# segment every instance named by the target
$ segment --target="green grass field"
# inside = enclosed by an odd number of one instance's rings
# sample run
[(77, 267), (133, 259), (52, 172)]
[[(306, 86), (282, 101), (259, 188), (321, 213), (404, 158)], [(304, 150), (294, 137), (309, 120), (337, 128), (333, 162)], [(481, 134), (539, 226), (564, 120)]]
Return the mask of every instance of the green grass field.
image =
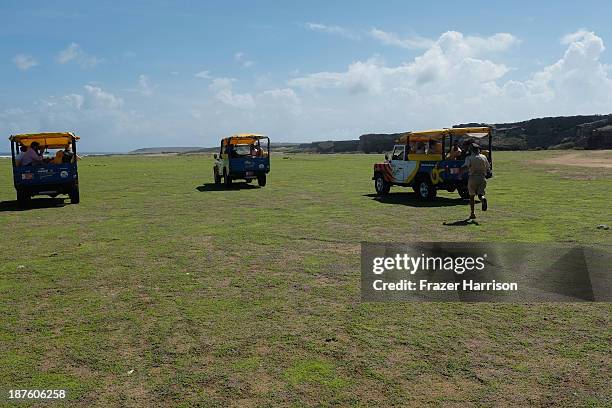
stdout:
[(561, 152), (503, 153), (495, 154), (494, 177), (489, 183), (489, 212), (477, 212), (478, 224), (446, 226), (442, 223), (465, 219), (470, 210), (457, 194), (440, 193), (436, 201), (424, 204), (416, 200), (411, 190), (397, 188), (382, 202), (373, 196), (372, 166), (382, 155), (275, 155), (266, 188), (241, 185), (225, 191), (212, 184), (212, 159), (208, 156), (128, 157), (89, 157), (80, 162), (81, 204), (60, 206), (56, 200), (42, 199), (30, 211), (17, 211), (9, 160), (0, 160), (0, 225), (0, 372), (1, 404), (7, 404), (7, 388), (67, 389), (69, 399), (62, 404), (73, 406), (467, 406), (611, 406), (611, 305), (604, 303), (557, 304), (359, 303), (360, 241), (443, 241), (612, 243), (611, 231), (595, 229), (599, 223), (612, 224), (612, 170), (536, 163)]

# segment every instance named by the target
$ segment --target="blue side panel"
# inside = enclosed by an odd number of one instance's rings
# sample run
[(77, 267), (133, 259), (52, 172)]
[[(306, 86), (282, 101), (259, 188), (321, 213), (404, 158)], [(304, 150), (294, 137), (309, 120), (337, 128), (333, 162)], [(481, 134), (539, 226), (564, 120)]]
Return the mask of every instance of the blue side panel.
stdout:
[(426, 174), (431, 174), (432, 170), (437, 166), (435, 165), (439, 162), (433, 161), (420, 161), (419, 166), (419, 172), (428, 173)]
[(229, 159), (231, 172), (243, 172), (247, 171), (260, 172), (269, 172), (269, 158), (265, 157), (261, 157), (253, 158), (250, 157), (246, 158), (233, 158)]
[(446, 170), (441, 173), (441, 178), (445, 181), (460, 181), (468, 178), (467, 171), (463, 175), (460, 173), (460, 169), (463, 165), (465, 161), (463, 160), (443, 160), (438, 163), (438, 168)]
[(17, 167), (13, 169), (15, 185), (24, 186), (37, 186), (51, 184), (73, 183), (77, 177), (77, 166), (75, 163), (57, 164), (48, 164), (36, 166), (31, 166)]

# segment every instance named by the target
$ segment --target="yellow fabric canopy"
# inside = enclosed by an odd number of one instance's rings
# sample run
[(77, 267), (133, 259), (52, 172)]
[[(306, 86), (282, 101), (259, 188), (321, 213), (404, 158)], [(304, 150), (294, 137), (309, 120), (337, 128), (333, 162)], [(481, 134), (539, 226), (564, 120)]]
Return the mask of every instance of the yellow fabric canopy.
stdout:
[(229, 143), (233, 145), (240, 144), (251, 144), (260, 139), (266, 137), (266, 136), (258, 134), (251, 134), (246, 133), (240, 134), (233, 135), (224, 139), (224, 144)]
[(34, 142), (38, 142), (41, 147), (54, 149), (55, 148), (63, 148), (74, 140), (78, 140), (81, 138), (69, 132), (59, 133), (55, 133), (52, 132), (48, 133), (22, 134), (9, 136), (9, 140), (16, 142), (29, 147)]
[(424, 142), (432, 139), (439, 140), (446, 136), (468, 136), (476, 138), (486, 137), (492, 130), (488, 127), (472, 127), (470, 128), (457, 128), (437, 129), (414, 132), (409, 132), (404, 134), (398, 138), (398, 143), (407, 143), (408, 141), (415, 142), (422, 141)]

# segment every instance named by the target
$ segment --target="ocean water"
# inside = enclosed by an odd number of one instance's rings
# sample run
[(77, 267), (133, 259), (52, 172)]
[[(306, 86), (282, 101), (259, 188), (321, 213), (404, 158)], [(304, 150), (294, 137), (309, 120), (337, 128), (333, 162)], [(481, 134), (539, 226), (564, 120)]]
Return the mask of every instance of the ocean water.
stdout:
[[(127, 153), (107, 152), (82, 152), (78, 151), (79, 156), (91, 156), (110, 155), (120, 155), (125, 154)], [(11, 157), (11, 153), (9, 152), (0, 152), (0, 159), (6, 158), (10, 159)]]

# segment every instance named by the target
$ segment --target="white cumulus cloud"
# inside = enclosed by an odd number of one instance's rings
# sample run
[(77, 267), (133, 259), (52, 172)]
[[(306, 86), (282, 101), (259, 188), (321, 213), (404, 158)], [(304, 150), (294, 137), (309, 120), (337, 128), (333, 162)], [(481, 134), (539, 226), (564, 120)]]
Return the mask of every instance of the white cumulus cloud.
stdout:
[(238, 94), (234, 93), (232, 88), (233, 86), (234, 79), (228, 78), (215, 78), (209, 86), (209, 87), (215, 94), (215, 98), (222, 103), (229, 106), (240, 109), (245, 109), (247, 110), (255, 108), (255, 101), (250, 93)]
[(235, 61), (239, 62), (244, 68), (248, 68), (254, 65), (254, 61), (250, 60), (246, 58), (246, 54), (243, 52), (235, 52), (234, 57)]
[(103, 62), (103, 59), (97, 57), (89, 54), (85, 52), (79, 44), (73, 42), (64, 49), (59, 52), (56, 57), (57, 62), (61, 64), (65, 64), (71, 62), (76, 62), (84, 68), (89, 68), (94, 67)]
[(405, 38), (401, 38), (397, 35), (393, 33), (383, 31), (376, 28), (372, 28), (369, 32), (370, 36), (378, 40), (385, 45), (389, 45), (396, 46), (408, 49), (418, 49), (429, 48), (433, 43), (433, 41), (429, 39), (423, 37), (415, 36)]
[(319, 23), (308, 22), (303, 25), (307, 29), (313, 31), (341, 36), (350, 39), (358, 39), (359, 35), (352, 31), (346, 28), (336, 25), (327, 25)]
[(199, 72), (194, 75), (196, 78), (207, 79), (212, 79), (212, 77), (209, 71), (208, 70), (204, 70)]
[(501, 87), (502, 96), (515, 101), (519, 101), (534, 109), (541, 111), (545, 108), (544, 114), (554, 114), (554, 111), (565, 113), (612, 113), (612, 79), (609, 74), (609, 69), (600, 59), (605, 49), (603, 40), (593, 32), (581, 30), (563, 37), (561, 43), (568, 46), (562, 58), (538, 71), (532, 74), (530, 78), (524, 81), (509, 81)]
[(138, 80), (138, 84), (140, 93), (148, 97), (152, 95), (157, 87), (158, 86), (153, 84), (148, 76), (144, 74), (140, 74)]
[(122, 107), (124, 103), (123, 99), (109, 92), (105, 91), (99, 87), (89, 84), (84, 86), (85, 93), (84, 106), (87, 108), (94, 108), (117, 109)]
[(464, 89), (492, 82), (504, 76), (510, 70), (505, 65), (481, 57), (485, 54), (506, 49), (516, 43), (515, 38), (508, 34), (498, 34), (488, 37), (465, 36), (461, 33), (450, 31), (443, 34), (426, 49), (424, 53), (410, 61), (395, 67), (386, 66), (380, 58), (371, 58), (365, 61), (352, 62), (344, 72), (321, 72), (295, 78), (289, 81), (290, 86), (313, 89), (320, 88), (344, 88), (353, 93), (365, 92), (379, 94), (398, 89), (417, 89), (427, 86), (429, 92), (443, 90)]
[[(520, 61), (519, 39), (508, 33), (476, 36), (449, 30), (421, 44), (391, 43), (406, 40), (406, 36), (385, 37), (391, 45), (406, 49), (413, 46), (421, 51), (399, 63), (390, 63), (380, 56), (348, 60), (343, 68), (334, 70), (295, 71), (285, 79), (269, 74), (244, 78), (216, 77), (207, 71), (196, 72), (194, 77), (208, 80), (208, 90), (203, 94), (201, 88), (173, 90), (171, 86), (158, 91), (147, 76), (138, 77), (138, 89), (129, 89), (125, 100), (114, 88), (94, 83), (59, 94), (64, 96), (41, 98), (30, 106), (17, 106), (0, 112), (0, 133), (8, 134), (32, 131), (73, 130), (81, 134), (92, 149), (111, 150), (177, 143), (211, 146), (217, 143), (219, 137), (239, 131), (252, 131), (268, 134), (276, 141), (297, 141), (357, 138), (361, 133), (390, 132), (445, 126), (466, 122), (504, 122), (546, 116), (603, 113), (612, 113), (612, 71), (605, 61), (605, 40), (593, 32), (585, 29), (570, 33), (559, 39), (565, 50), (532, 70), (521, 67), (513, 71), (504, 61)], [(233, 58), (238, 61), (248, 60), (243, 53)], [(150, 94), (150, 98), (138, 98), (135, 104), (138, 93)], [(151, 142), (152, 134), (161, 135)], [(68, 60), (77, 63), (77, 56)], [(514, 57), (506, 60), (504, 53)]]
[(13, 59), (14, 64), (18, 67), (17, 68), (24, 71), (29, 69), (37, 65), (38, 65), (38, 61), (33, 57), (29, 55), (25, 54), (17, 54)]
[(59, 96), (49, 96), (34, 101), (30, 106), (0, 111), (0, 132), (11, 134), (33, 132), (66, 131), (74, 131), (82, 137), (80, 150), (119, 151), (123, 149), (129, 141), (139, 136), (152, 133), (152, 129), (142, 129), (153, 120), (146, 120), (134, 113), (123, 111), (124, 103), (123, 99), (97, 86), (86, 84), (80, 91)]
[[(287, 83), (290, 87), (307, 92), (301, 96), (304, 115), (314, 114), (322, 132), (331, 134), (349, 124), (364, 131), (395, 131), (425, 127), (449, 126), (461, 122), (495, 122), (512, 121), (541, 116), (604, 113), (612, 113), (612, 85), (609, 67), (601, 61), (604, 45), (602, 38), (586, 29), (564, 36), (561, 41), (568, 47), (562, 57), (539, 70), (526, 75), (524, 79), (507, 79), (510, 68), (498, 60), (497, 55), (511, 50), (520, 42), (513, 34), (501, 33), (488, 36), (469, 36), (453, 31), (443, 33), (416, 57), (401, 64), (389, 65), (380, 56), (351, 62), (345, 70), (315, 72), (290, 79)], [(408, 48), (407, 44), (396, 44)]]

